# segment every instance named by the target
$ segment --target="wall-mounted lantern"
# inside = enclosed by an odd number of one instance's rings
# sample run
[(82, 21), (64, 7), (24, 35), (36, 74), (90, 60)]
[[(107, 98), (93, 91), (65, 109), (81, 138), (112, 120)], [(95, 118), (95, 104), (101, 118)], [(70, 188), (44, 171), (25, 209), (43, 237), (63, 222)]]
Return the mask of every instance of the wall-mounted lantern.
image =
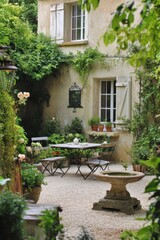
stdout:
[(73, 112), (76, 112), (76, 108), (82, 108), (81, 103), (81, 93), (82, 89), (75, 83), (73, 83), (73, 84), (69, 89), (69, 104), (68, 108), (73, 108)]

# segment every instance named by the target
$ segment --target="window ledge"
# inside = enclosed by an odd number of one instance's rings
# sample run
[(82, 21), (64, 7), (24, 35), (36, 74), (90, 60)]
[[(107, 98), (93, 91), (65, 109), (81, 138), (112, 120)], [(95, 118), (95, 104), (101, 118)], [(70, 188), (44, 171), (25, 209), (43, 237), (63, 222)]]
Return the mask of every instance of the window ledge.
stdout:
[(119, 137), (120, 135), (120, 133), (118, 132), (99, 132), (91, 131), (87, 131), (87, 134), (90, 136), (102, 136), (106, 135), (112, 137)]
[(84, 40), (86, 41), (82, 41), (70, 42), (64, 42), (60, 44), (58, 44), (59, 47), (72, 46), (83, 45), (87, 45), (88, 43), (88, 41)]

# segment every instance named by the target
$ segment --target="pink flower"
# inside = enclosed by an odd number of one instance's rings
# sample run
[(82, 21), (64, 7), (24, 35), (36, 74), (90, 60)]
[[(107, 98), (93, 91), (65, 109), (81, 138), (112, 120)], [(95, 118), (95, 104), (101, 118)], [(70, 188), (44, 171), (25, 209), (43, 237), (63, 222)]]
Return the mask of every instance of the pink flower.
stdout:
[(23, 93), (24, 97), (25, 98), (26, 98), (30, 97), (30, 93), (29, 92), (25, 92)]
[(20, 100), (24, 98), (22, 91), (21, 93), (20, 91), (17, 95), (17, 96)]
[(18, 157), (21, 162), (24, 161), (25, 157), (25, 154), (18, 154)]

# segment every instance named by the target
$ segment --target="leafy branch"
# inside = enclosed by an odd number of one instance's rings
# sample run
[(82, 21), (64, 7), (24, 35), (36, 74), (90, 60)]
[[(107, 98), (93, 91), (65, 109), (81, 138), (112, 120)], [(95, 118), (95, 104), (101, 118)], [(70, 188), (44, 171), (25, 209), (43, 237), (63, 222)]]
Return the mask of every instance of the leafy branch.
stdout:
[(106, 57), (105, 54), (101, 53), (96, 49), (98, 48), (92, 49), (94, 48), (88, 48), (83, 52), (78, 51), (76, 56), (74, 56), (71, 63), (73, 67), (80, 75), (84, 83), (86, 79), (87, 79), (90, 72), (93, 68), (95, 63), (96, 64), (104, 64), (105, 58)]

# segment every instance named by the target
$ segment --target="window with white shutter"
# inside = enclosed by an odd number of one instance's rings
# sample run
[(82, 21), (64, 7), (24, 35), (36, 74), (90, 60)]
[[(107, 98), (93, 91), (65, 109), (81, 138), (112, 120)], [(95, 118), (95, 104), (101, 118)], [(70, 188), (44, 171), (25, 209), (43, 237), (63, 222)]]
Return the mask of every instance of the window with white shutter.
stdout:
[(87, 11), (81, 9), (81, 6), (74, 2), (75, 3), (66, 3), (54, 4), (50, 6), (50, 35), (52, 39), (56, 41), (56, 43), (69, 42), (87, 40), (88, 31), (87, 24)]
[(130, 77), (122, 76), (124, 77), (117, 77), (116, 79), (106, 80), (102, 80), (100, 83), (100, 104), (99, 115), (101, 119), (101, 122), (108, 121), (112, 122), (121, 123), (123, 118), (130, 119), (131, 119), (132, 111), (132, 82)]

